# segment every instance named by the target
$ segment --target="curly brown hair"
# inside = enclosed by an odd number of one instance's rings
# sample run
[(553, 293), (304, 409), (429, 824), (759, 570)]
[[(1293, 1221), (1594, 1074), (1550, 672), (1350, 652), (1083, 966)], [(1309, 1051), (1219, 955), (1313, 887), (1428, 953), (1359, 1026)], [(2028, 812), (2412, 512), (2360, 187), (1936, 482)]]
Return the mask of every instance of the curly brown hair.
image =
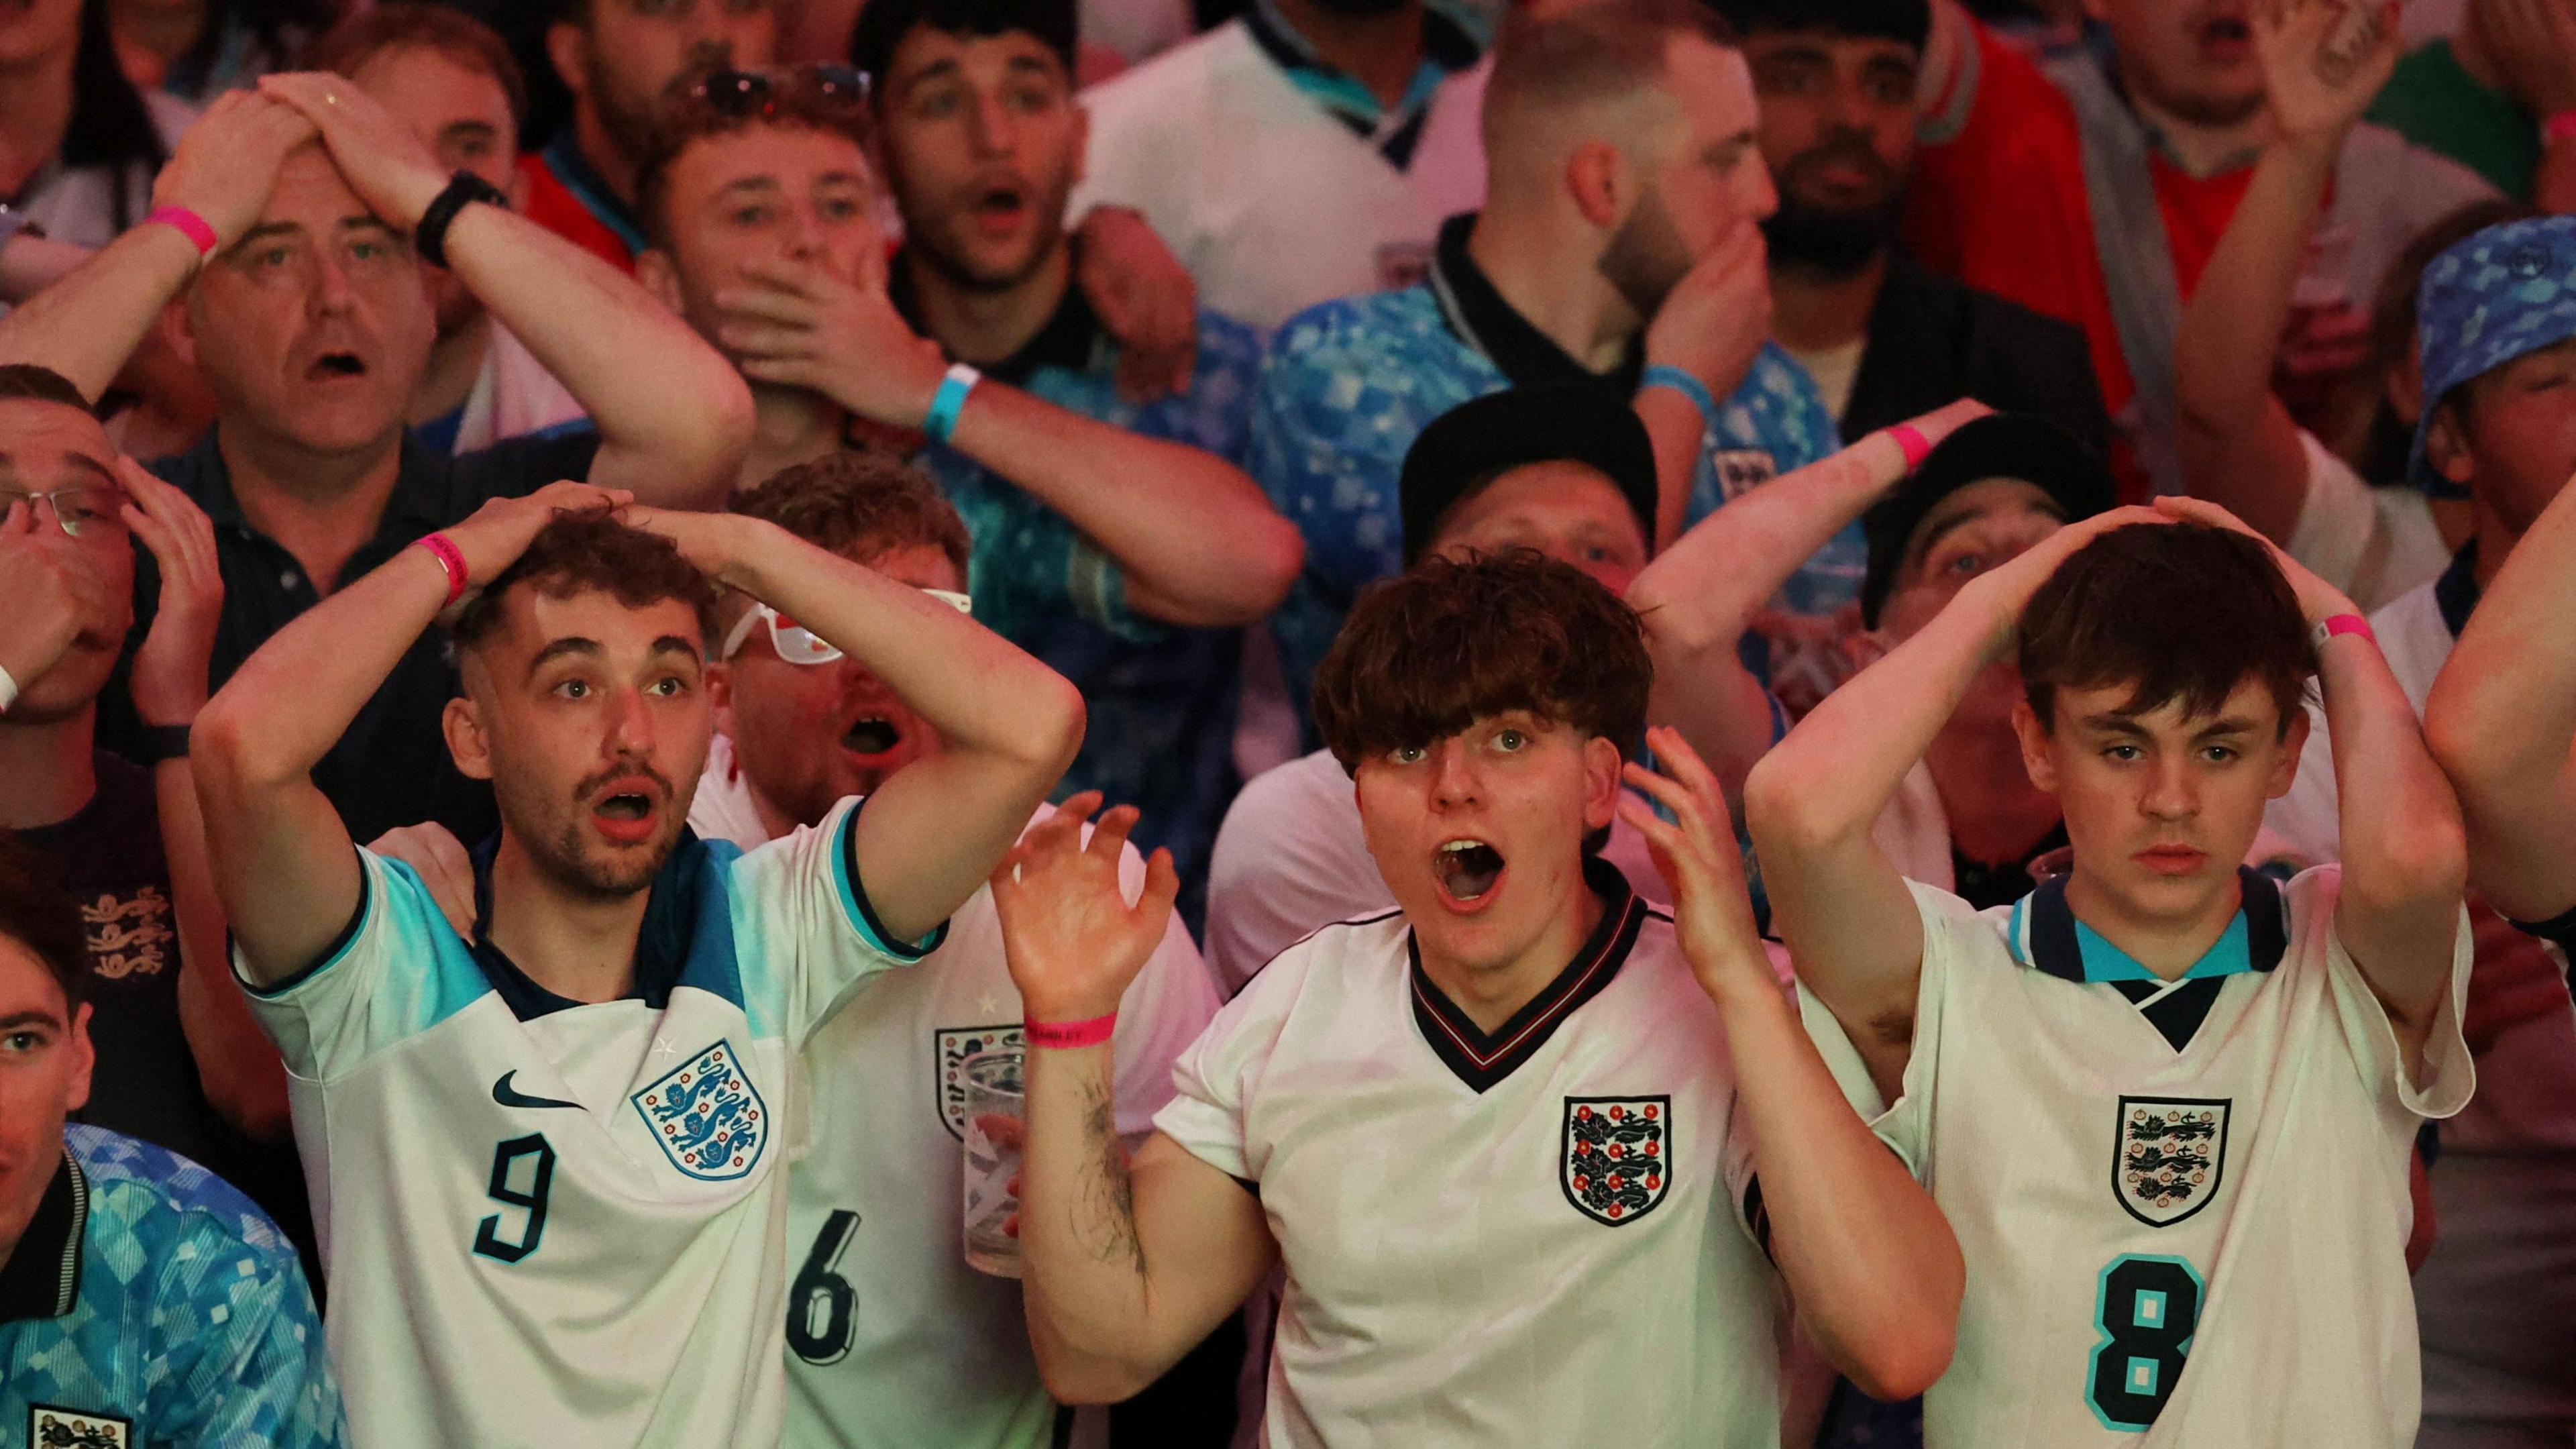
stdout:
[(726, 504), (730, 512), (765, 520), (824, 550), (864, 563), (898, 548), (921, 546), (940, 549), (963, 580), (968, 576), (972, 540), (961, 518), (933, 480), (916, 468), (874, 451), (845, 450), (780, 470), (752, 488), (735, 492)]
[(2018, 664), (2028, 702), (2044, 728), (2053, 728), (2055, 691), (2127, 684), (2133, 691), (2123, 715), (2145, 715), (2177, 701), (2190, 715), (2214, 714), (2243, 682), (2254, 680), (2271, 696), (2279, 711), (2279, 729), (2285, 738), (2319, 664), (2298, 599), (2264, 543), (2234, 530), (2196, 523), (2131, 525), (2107, 531), (2067, 558), (2027, 602), (2019, 624)]
[(524, 552), (463, 606), (448, 631), (460, 648), (474, 648), (499, 626), (503, 599), (516, 588), (530, 588), (546, 598), (561, 599), (592, 591), (608, 593), (631, 610), (672, 599), (688, 604), (697, 615), (702, 634), (711, 643), (717, 633), (716, 607), (721, 593), (715, 583), (682, 556), (672, 540), (626, 524), (604, 509), (561, 512), (537, 534)]
[(1316, 673), (1312, 713), (1325, 744), (1347, 771), (1363, 759), (1401, 748), (1416, 748), (1464, 731), (1478, 718), (1516, 709), (1610, 740), (1629, 758), (1641, 742), (1653, 669), (1635, 611), (1586, 574), (1525, 548), (1495, 554), (1431, 558), (1363, 593)]
[[(719, 103), (699, 93), (704, 76), (684, 73), (666, 87), (659, 101), (653, 140), (638, 166), (635, 185), (636, 211), (648, 239), (657, 247), (668, 242), (667, 189), (670, 172), (690, 146), (711, 138), (731, 135), (758, 127), (813, 130), (843, 135), (868, 154), (872, 130), (871, 115), (863, 98), (840, 94), (813, 82), (810, 68), (776, 77), (763, 105), (741, 108)], [(870, 156), (869, 175), (875, 176), (874, 158)]]

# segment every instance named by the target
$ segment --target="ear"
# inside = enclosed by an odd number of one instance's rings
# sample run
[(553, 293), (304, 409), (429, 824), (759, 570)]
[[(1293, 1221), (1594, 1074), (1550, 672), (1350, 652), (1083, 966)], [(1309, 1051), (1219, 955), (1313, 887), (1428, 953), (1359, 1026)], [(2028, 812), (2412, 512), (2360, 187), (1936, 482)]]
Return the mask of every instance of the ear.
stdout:
[(635, 263), (635, 275), (638, 282), (675, 316), (685, 316), (676, 265), (666, 251), (654, 246), (637, 255)]
[(164, 306), (154, 325), (162, 336), (173, 355), (191, 369), (203, 372), (199, 362), (192, 305), (195, 287), (191, 286)]
[(731, 665), (724, 661), (713, 661), (705, 666), (704, 685), (716, 730), (730, 737), (734, 737)]
[(2466, 487), (2474, 484), (2475, 466), (2457, 402), (2446, 400), (2436, 406), (2426, 440), (2426, 459), (2440, 475), (2451, 482)]
[(67, 1044), (71, 1054), (72, 1068), (66, 1083), (65, 1106), (67, 1112), (77, 1111), (87, 1104), (91, 1091), (95, 1052), (89, 1029), (92, 1013), (91, 1005), (84, 1003), (74, 1009)]
[(2388, 370), (2383, 383), (2383, 394), (2386, 401), (2400, 418), (2419, 418), (2423, 411), (2423, 379), (2420, 359), (2411, 345), (2396, 365)]
[(2295, 711), (2283, 740), (2283, 748), (2273, 766), (2272, 775), (2267, 787), (2267, 799), (2280, 799), (2288, 793), (2296, 780), (2298, 768), (2312, 729), (2312, 715), (2303, 707)]
[(558, 21), (548, 27), (545, 44), (549, 61), (557, 76), (578, 100), (586, 95), (589, 37), (578, 25)]
[(480, 705), (469, 696), (450, 698), (441, 717), (443, 734), (459, 771), (468, 778), (489, 781), (494, 776), (487, 732)]
[(1584, 789), (1584, 822), (1587, 833), (1610, 826), (1616, 816), (1623, 761), (1619, 748), (1606, 737), (1593, 736), (1586, 739), (1583, 746)]
[(1565, 163), (1565, 182), (1576, 208), (1588, 223), (1606, 232), (1616, 227), (1623, 220), (1630, 201), (1626, 159), (1616, 146), (1606, 141), (1594, 140), (1581, 143), (1572, 150)]
[(2046, 793), (2055, 794), (2058, 788), (2057, 770), (2050, 749), (2053, 738), (2025, 697), (2014, 702), (2012, 719), (2026, 772), (2035, 787)]

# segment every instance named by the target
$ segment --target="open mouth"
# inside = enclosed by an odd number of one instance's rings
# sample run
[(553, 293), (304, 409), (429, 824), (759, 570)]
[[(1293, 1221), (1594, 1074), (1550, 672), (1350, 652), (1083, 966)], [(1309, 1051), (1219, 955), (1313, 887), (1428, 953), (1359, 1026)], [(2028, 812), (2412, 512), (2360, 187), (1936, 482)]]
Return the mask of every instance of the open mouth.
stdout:
[(307, 379), (313, 381), (325, 381), (363, 376), (367, 370), (364, 361), (352, 352), (331, 352), (319, 356), (307, 370)]
[(1461, 903), (1470, 903), (1482, 898), (1493, 888), (1504, 868), (1504, 858), (1493, 846), (1478, 840), (1463, 839), (1447, 842), (1435, 854), (1435, 872), (1444, 890)]
[(628, 792), (610, 796), (595, 807), (595, 812), (604, 818), (622, 822), (641, 822), (652, 814), (653, 804), (649, 796), (640, 793)]
[(2203, 23), (2199, 30), (2198, 41), (2205, 49), (2251, 44), (2252, 34), (2249, 21), (2242, 16), (2221, 16)]
[(862, 755), (878, 755), (894, 749), (902, 740), (901, 730), (890, 718), (872, 715), (860, 718), (851, 725), (842, 738), (843, 748)]
[(1000, 184), (985, 188), (976, 195), (972, 208), (973, 214), (988, 227), (1002, 229), (1017, 226), (1027, 209), (1027, 198), (1023, 188), (1010, 184)]

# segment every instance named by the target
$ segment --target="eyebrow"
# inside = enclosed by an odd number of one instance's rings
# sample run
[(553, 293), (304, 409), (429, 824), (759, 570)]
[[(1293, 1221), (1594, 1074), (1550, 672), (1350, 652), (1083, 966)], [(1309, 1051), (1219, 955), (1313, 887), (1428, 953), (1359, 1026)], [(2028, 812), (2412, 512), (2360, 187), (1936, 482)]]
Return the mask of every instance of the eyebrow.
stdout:
[(440, 135), (447, 136), (496, 137), (500, 129), (492, 123), (469, 118), (451, 122), (441, 128)]
[(598, 641), (578, 636), (567, 636), (552, 640), (537, 652), (528, 665), (527, 674), (532, 678), (545, 666), (557, 658), (574, 655), (597, 655), (603, 652)]
[(52, 1012), (31, 1009), (0, 1016), (0, 1032), (10, 1032), (33, 1026), (46, 1027), (59, 1031), (65, 1026), (62, 1017)]
[(1703, 154), (1705, 159), (1712, 161), (1730, 161), (1739, 157), (1758, 142), (1755, 131), (1749, 127), (1713, 143)]
[[(1932, 550), (1951, 533), (1971, 523), (1985, 520), (1993, 516), (1986, 508), (1975, 508), (1955, 514), (1932, 527), (1911, 554), (1913, 561), (1918, 562), (1928, 557)], [(2033, 510), (2063, 525), (2066, 521), (2054, 507), (2050, 506)]]
[(696, 644), (679, 636), (666, 635), (656, 638), (649, 651), (656, 655), (671, 653), (682, 654), (694, 661), (702, 660), (701, 651)]
[[(113, 470), (86, 454), (68, 450), (61, 455), (64, 462), (85, 470), (95, 475), (102, 481), (113, 486), (121, 486)], [(0, 450), (0, 468), (14, 472), (16, 463), (15, 456), (6, 450)]]

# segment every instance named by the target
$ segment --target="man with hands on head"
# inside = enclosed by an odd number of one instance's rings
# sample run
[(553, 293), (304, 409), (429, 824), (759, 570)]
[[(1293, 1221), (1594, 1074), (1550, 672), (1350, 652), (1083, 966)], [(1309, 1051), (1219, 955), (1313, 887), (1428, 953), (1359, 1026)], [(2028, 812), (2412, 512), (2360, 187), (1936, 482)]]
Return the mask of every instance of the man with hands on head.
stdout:
[[(1854, 1101), (1931, 1189), (1958, 1234), (1969, 1270), (1956, 1365), (1926, 1396), (1927, 1443), (1949, 1446), (2413, 1444), (2419, 1375), (2406, 1264), (2409, 1153), (2421, 1121), (2458, 1112), (2475, 1083), (2458, 1025), (2470, 951), (2459, 899), (2465, 860), (2457, 809), (2387, 665), (2348, 600), (2208, 504), (2175, 501), (2077, 522), (1962, 586), (1942, 613), (1822, 703), (1750, 776), (1746, 803), (1774, 914), (1810, 1000), (1805, 1017)], [(1879, 813), (1975, 679), (2016, 648), (2024, 695), (2014, 717), (2031, 780), (2061, 803), (2074, 864), (2014, 905), (1979, 913), (1950, 893), (1904, 880), (1872, 836)], [(2318, 674), (2346, 798), (2345, 860), (2279, 886), (2239, 865), (2308, 739), (2301, 691)], [(2288, 1379), (2270, 1371), (2286, 1351), (2304, 1367)]]
[[(199, 718), (193, 747), (239, 973), (294, 1074), (298, 1131), (336, 1277), (330, 1341), (360, 1439), (596, 1442), (674, 1446), (776, 1440), (784, 1401), (784, 1157), (804, 1131), (788, 1058), (854, 987), (936, 945), (946, 916), (977, 889), (1074, 753), (1083, 716), (1071, 687), (946, 605), (753, 518), (643, 509), (620, 492), (569, 483), (482, 506), (292, 622), (242, 668)], [(945, 744), (874, 791), (753, 854), (697, 840), (684, 826), (714, 726), (705, 680), (717, 584), (744, 592), (865, 665), (912, 704)], [(466, 688), (440, 721), (461, 769), (493, 783), (503, 829), (474, 865), (480, 914), (470, 940), (451, 930), (416, 873), (354, 846), (309, 771), (424, 629), (446, 616)]]
[[(11, 601), (0, 613), (0, 824), (47, 857), (65, 889), (94, 913), (84, 968), (99, 1069), (81, 1120), (145, 1139), (229, 1176), (235, 1133), (282, 1138), (287, 1126), (286, 1077), (224, 967), (224, 922), (213, 892), (187, 748), (187, 730), (206, 698), (206, 668), (224, 593), (210, 524), (185, 495), (114, 452), (78, 390), (61, 377), (27, 365), (0, 366), (0, 597)], [(132, 620), (131, 581), (136, 540), (160, 566), (165, 598), (124, 682), (155, 745), (145, 766), (95, 748), (95, 716)]]
[[(1220, 1015), (1175, 1071), (1179, 1092), (1131, 1168), (1114, 1132), (1104, 1021), (1155, 938), (1175, 877), (1158, 855), (1142, 902), (1125, 904), (1115, 862), (1131, 816), (1113, 810), (1083, 847), (1067, 814), (1033, 831), (993, 879), (1010, 965), (1031, 1020), (1021, 1224), (1031, 1336), (1051, 1388), (1071, 1402), (1117, 1399), (1150, 1379), (1241, 1302), (1279, 1260), (1286, 1286), (1270, 1378), (1266, 1435), (1281, 1445), (1567, 1443), (1603, 1411), (1603, 1384), (1640, 1385), (1619, 1407), (1637, 1442), (1772, 1446), (1781, 1432), (1773, 1312), (1783, 1279), (1810, 1331), (1843, 1368), (1883, 1394), (1919, 1391), (1946, 1364), (1960, 1285), (1957, 1252), (1935, 1209), (1843, 1103), (1796, 1023), (1756, 939), (1716, 783), (1672, 732), (1649, 737), (1673, 778), (1625, 772), (1680, 824), (1619, 800), (1624, 756), (1642, 732), (1649, 667), (1633, 613), (1577, 570), (1524, 552), (1465, 562), (1433, 560), (1365, 597), (1320, 677), (1318, 714), (1355, 784), (1370, 845), (1400, 908), (1323, 930), (1273, 963)], [(1616, 813), (1647, 837), (1679, 905), (1680, 923), (1647, 906), (1590, 850)]]

